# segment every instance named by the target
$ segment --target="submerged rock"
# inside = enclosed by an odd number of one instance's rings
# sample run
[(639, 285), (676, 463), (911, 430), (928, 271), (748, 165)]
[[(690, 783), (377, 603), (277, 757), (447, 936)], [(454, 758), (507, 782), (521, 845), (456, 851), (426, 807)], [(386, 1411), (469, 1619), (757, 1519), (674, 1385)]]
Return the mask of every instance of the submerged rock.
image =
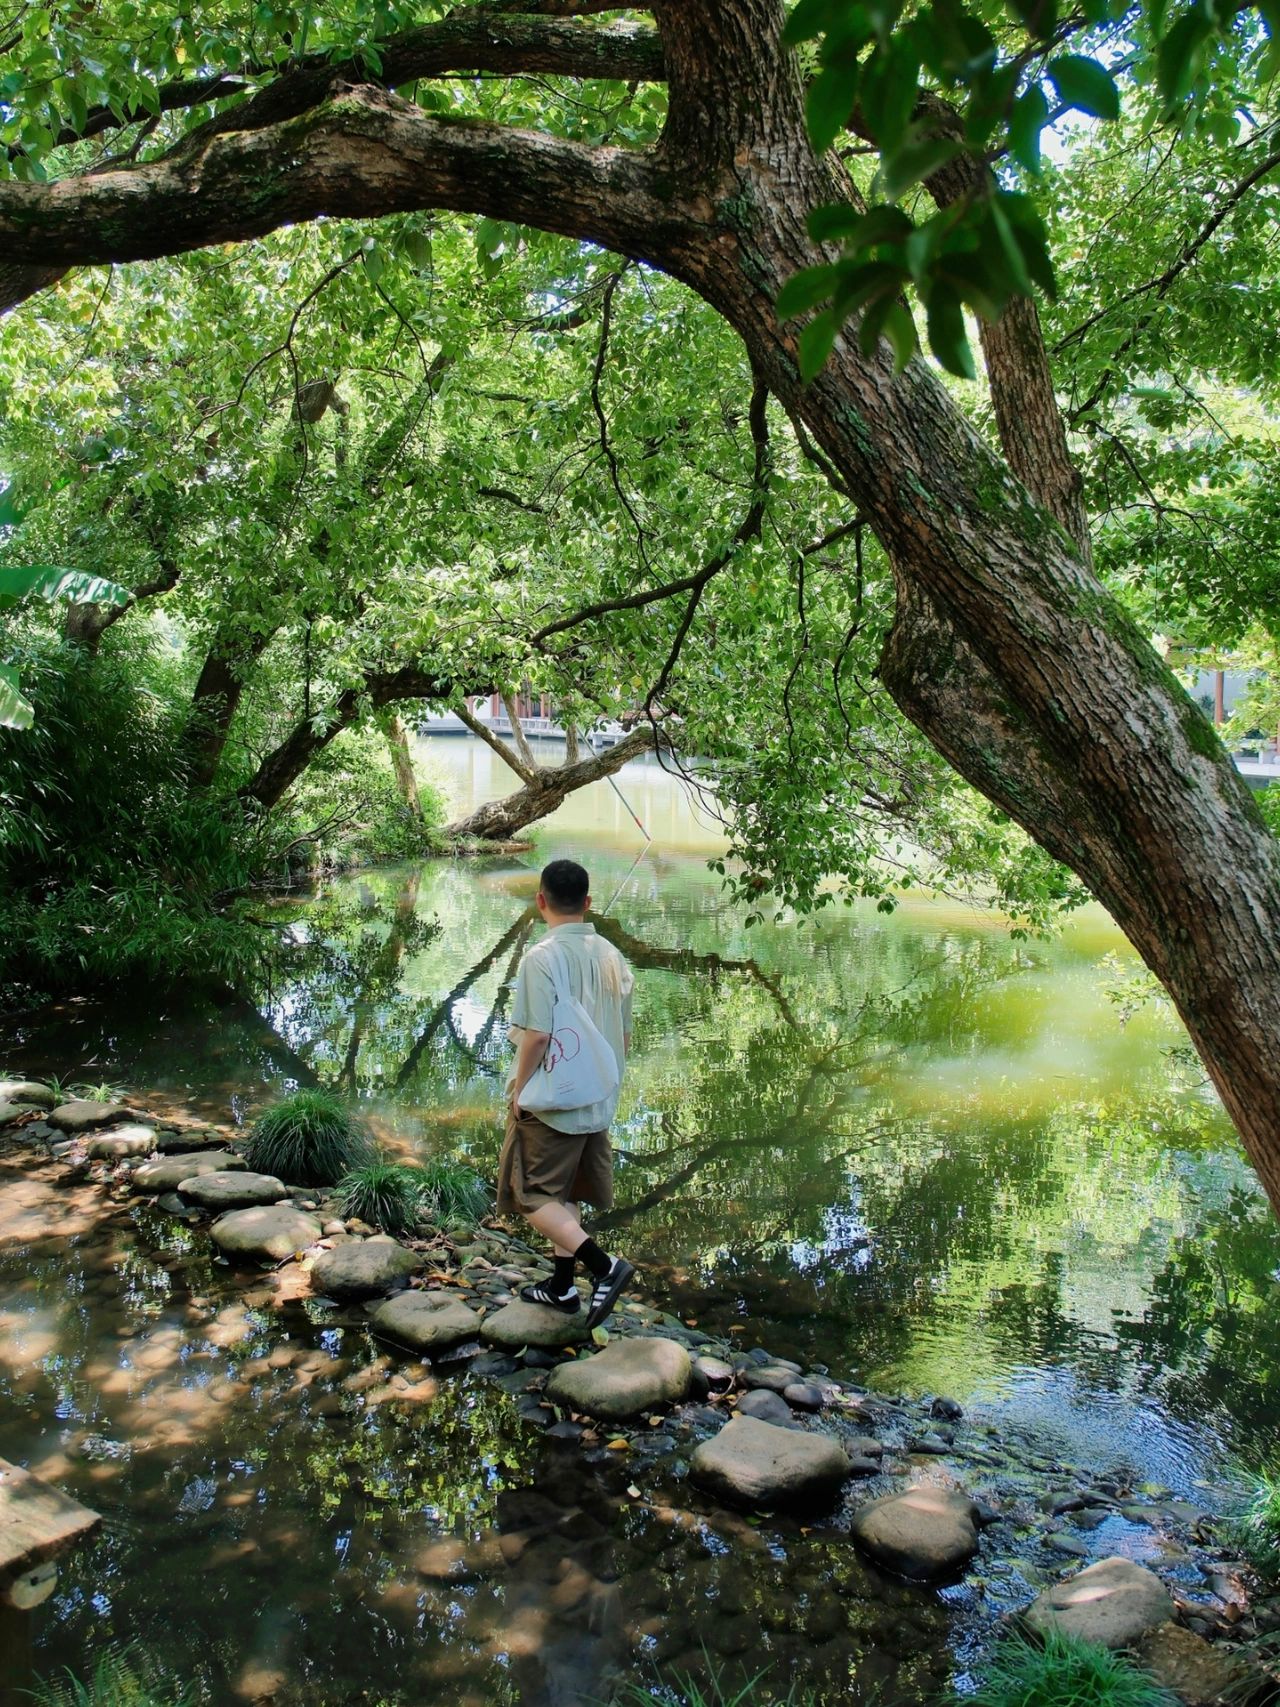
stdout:
[(47, 1116), (50, 1123), (63, 1132), (77, 1133), (114, 1123), (123, 1117), (126, 1112), (123, 1105), (105, 1103), (87, 1099), (74, 1099), (54, 1108)]
[(153, 1128), (135, 1123), (118, 1127), (108, 1133), (91, 1140), (86, 1152), (91, 1159), (107, 1159), (116, 1160), (125, 1158), (150, 1155), (155, 1149), (155, 1132)]
[(337, 1298), (366, 1298), (402, 1288), (410, 1276), (424, 1265), (420, 1257), (387, 1235), (376, 1235), (363, 1240), (347, 1242), (320, 1253), (312, 1266), (311, 1279), (313, 1290)]
[(517, 1300), (495, 1311), (484, 1319), (480, 1336), (489, 1344), (517, 1350), (529, 1346), (552, 1348), (584, 1342), (589, 1336), (583, 1311), (569, 1317), (548, 1307)]
[(319, 1224), (311, 1217), (289, 1205), (274, 1205), (234, 1210), (220, 1217), (212, 1226), (211, 1237), (220, 1250), (229, 1256), (279, 1262), (310, 1246), (320, 1237)]
[(732, 1501), (766, 1507), (812, 1504), (834, 1495), (850, 1473), (849, 1460), (840, 1446), (829, 1437), (783, 1427), (748, 1416), (736, 1415), (719, 1433), (695, 1448), (690, 1464), (692, 1477), (710, 1491)]
[(278, 1203), (287, 1194), (283, 1184), (277, 1177), (244, 1170), (197, 1171), (178, 1182), (177, 1189), (184, 1198), (203, 1208), (214, 1210), (222, 1210)]
[(1159, 1578), (1151, 1571), (1117, 1555), (1097, 1563), (1042, 1593), (1024, 1614), (1026, 1623), (1040, 1634), (1051, 1628), (1114, 1649), (1132, 1647), (1145, 1635), (1174, 1617), (1173, 1601)]
[(903, 1492), (868, 1502), (855, 1511), (850, 1528), (855, 1539), (878, 1563), (912, 1580), (930, 1581), (952, 1575), (966, 1564), (977, 1549), (976, 1507), (967, 1494), (922, 1483)]
[(1164, 1687), (1172, 1691), (1188, 1707), (1226, 1707), (1255, 1697), (1266, 1680), (1256, 1666), (1236, 1651), (1216, 1645), (1175, 1622), (1165, 1622), (1144, 1636), (1136, 1649), (1137, 1657)]
[(199, 1174), (242, 1170), (246, 1167), (243, 1159), (231, 1152), (214, 1150), (195, 1154), (180, 1154), (153, 1162), (145, 1163), (134, 1171), (130, 1178), (130, 1187), (134, 1192), (156, 1194), (176, 1190), (182, 1181)]
[(417, 1350), (431, 1353), (443, 1351), (477, 1337), (481, 1323), (479, 1315), (457, 1299), (440, 1293), (413, 1291), (399, 1294), (378, 1306), (372, 1318), (375, 1330)]
[(58, 1099), (56, 1093), (41, 1082), (29, 1080), (7, 1080), (0, 1080), (0, 1103), (9, 1104), (20, 1103), (48, 1110), (56, 1106)]
[(691, 1364), (686, 1348), (667, 1338), (645, 1338), (614, 1341), (594, 1356), (558, 1366), (549, 1376), (545, 1390), (548, 1400), (603, 1419), (620, 1420), (683, 1398), (689, 1387)]

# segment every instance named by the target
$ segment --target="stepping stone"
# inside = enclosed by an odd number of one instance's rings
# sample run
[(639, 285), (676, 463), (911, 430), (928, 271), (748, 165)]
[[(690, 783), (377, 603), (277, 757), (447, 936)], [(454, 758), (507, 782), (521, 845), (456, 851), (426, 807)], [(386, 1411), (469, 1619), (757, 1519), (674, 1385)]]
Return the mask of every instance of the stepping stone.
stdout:
[(734, 1380), (734, 1370), (728, 1363), (716, 1358), (703, 1355), (695, 1359), (694, 1367), (705, 1376), (710, 1391), (723, 1392), (732, 1387)]
[(133, 1124), (115, 1128), (109, 1133), (91, 1140), (87, 1149), (88, 1156), (92, 1159), (118, 1160), (123, 1158), (149, 1155), (155, 1150), (155, 1133), (154, 1128)]
[(790, 1407), (781, 1396), (769, 1390), (762, 1389), (746, 1393), (737, 1406), (737, 1415), (751, 1417), (785, 1427), (795, 1426)]
[(204, 1151), (223, 1150), (227, 1142), (226, 1134), (217, 1134), (196, 1129), (178, 1130), (171, 1129), (157, 1131), (156, 1148), (161, 1155), (185, 1153), (189, 1154)]
[(422, 1291), (407, 1291), (386, 1301), (375, 1310), (372, 1320), (375, 1330), (417, 1350), (430, 1353), (440, 1352), (477, 1338), (482, 1318), (457, 1299), (444, 1294)]
[(54, 1108), (58, 1101), (57, 1094), (47, 1086), (37, 1081), (23, 1080), (0, 1080), (0, 1103), (20, 1103), (48, 1110)]
[(491, 1345), (517, 1350), (529, 1346), (551, 1349), (582, 1342), (590, 1338), (585, 1325), (585, 1311), (569, 1317), (548, 1307), (517, 1300), (485, 1317), (481, 1330), (481, 1338)]
[(781, 1427), (748, 1416), (736, 1415), (718, 1434), (697, 1446), (690, 1460), (691, 1476), (704, 1488), (727, 1499), (754, 1507), (811, 1505), (834, 1496), (849, 1474), (849, 1460), (840, 1446), (829, 1437)]
[(47, 1115), (49, 1122), (60, 1130), (74, 1134), (115, 1123), (126, 1113), (123, 1105), (105, 1103), (87, 1099), (74, 1099), (55, 1108)]
[(874, 1560), (900, 1575), (916, 1581), (932, 1581), (955, 1574), (971, 1559), (977, 1548), (976, 1505), (966, 1494), (922, 1483), (903, 1492), (869, 1502), (855, 1511), (850, 1528), (854, 1537)]
[(13, 1124), (29, 1115), (45, 1112), (40, 1106), (29, 1102), (13, 1101), (0, 1101), (0, 1128)]
[(1212, 1643), (1184, 1626), (1169, 1621), (1147, 1634), (1138, 1646), (1137, 1657), (1159, 1682), (1183, 1702), (1210, 1707), (1262, 1698), (1267, 1679), (1253, 1659), (1223, 1643)]
[(763, 1389), (781, 1393), (789, 1386), (796, 1382), (798, 1372), (795, 1368), (777, 1364), (770, 1364), (761, 1366), (752, 1366), (743, 1370), (740, 1377), (742, 1385), (749, 1390)]
[(810, 1412), (820, 1411), (826, 1403), (826, 1395), (822, 1389), (813, 1383), (801, 1382), (792, 1382), (783, 1389), (782, 1396), (788, 1405), (795, 1409)]
[(1149, 1632), (1174, 1618), (1174, 1606), (1168, 1591), (1153, 1572), (1117, 1555), (1097, 1563), (1042, 1593), (1023, 1615), (1028, 1626), (1041, 1634), (1052, 1628), (1111, 1649), (1132, 1648)]
[(54, 1579), (48, 1564), (100, 1526), (101, 1516), (16, 1464), (0, 1458), (0, 1580), (9, 1604), (23, 1611), (40, 1604), (50, 1592)]
[(312, 1265), (311, 1280), (313, 1291), (338, 1299), (367, 1298), (403, 1288), (410, 1275), (422, 1268), (423, 1262), (419, 1256), (386, 1235), (378, 1235), (362, 1240), (351, 1240), (319, 1254)]
[(277, 1177), (241, 1169), (197, 1172), (179, 1181), (177, 1189), (184, 1198), (203, 1208), (214, 1210), (225, 1210), (273, 1204), (286, 1196), (286, 1187)]
[(622, 1420), (684, 1397), (690, 1384), (691, 1362), (685, 1347), (667, 1338), (617, 1340), (595, 1355), (556, 1367), (548, 1377), (544, 1394), (553, 1403), (608, 1420)]
[(211, 1150), (192, 1154), (180, 1154), (157, 1161), (145, 1163), (134, 1171), (130, 1178), (130, 1187), (134, 1192), (156, 1194), (176, 1190), (181, 1182), (195, 1175), (245, 1169), (243, 1158), (230, 1151)]
[(211, 1227), (212, 1240), (225, 1255), (275, 1262), (283, 1261), (313, 1244), (320, 1236), (319, 1223), (290, 1204), (239, 1209), (223, 1215)]

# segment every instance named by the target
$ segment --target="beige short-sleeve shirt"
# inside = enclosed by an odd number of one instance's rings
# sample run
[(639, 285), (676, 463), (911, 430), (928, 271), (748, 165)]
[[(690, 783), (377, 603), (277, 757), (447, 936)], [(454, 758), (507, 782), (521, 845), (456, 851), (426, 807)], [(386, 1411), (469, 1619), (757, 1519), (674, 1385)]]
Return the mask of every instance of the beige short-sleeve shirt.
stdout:
[[(551, 1032), (554, 1007), (554, 983), (549, 957), (559, 949), (567, 959), (569, 987), (613, 1049), (618, 1061), (620, 1080), (625, 1064), (625, 1038), (630, 1032), (634, 976), (624, 957), (586, 921), (557, 925), (524, 956), (518, 972), (509, 1033), (512, 1043), (518, 1045), (522, 1031)], [(607, 1130), (615, 1114), (618, 1098), (617, 1090), (612, 1097), (579, 1110), (542, 1111), (540, 1118), (555, 1130), (572, 1134)], [(507, 1078), (508, 1094), (514, 1086), (514, 1068)]]

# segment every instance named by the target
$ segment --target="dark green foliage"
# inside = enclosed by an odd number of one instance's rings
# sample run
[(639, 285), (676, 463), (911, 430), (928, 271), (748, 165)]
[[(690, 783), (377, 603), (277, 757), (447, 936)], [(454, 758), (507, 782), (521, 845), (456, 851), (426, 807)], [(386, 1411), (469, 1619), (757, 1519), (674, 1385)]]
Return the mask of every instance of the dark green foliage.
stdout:
[(462, 1163), (449, 1159), (433, 1159), (425, 1162), (421, 1170), (426, 1211), (429, 1218), (442, 1223), (474, 1223), (487, 1213), (491, 1206), (491, 1189), (474, 1170)]
[(355, 1217), (392, 1234), (409, 1232), (423, 1219), (430, 1199), (423, 1173), (417, 1168), (395, 1164), (380, 1158), (366, 1163), (347, 1174), (339, 1184), (339, 1197), (343, 1215)]
[(46, 989), (134, 977), (232, 976), (256, 957), (262, 933), (226, 910), (223, 899), (249, 882), (256, 862), (256, 849), (235, 802), (193, 792), (184, 773), (182, 703), (165, 678), (169, 667), (145, 645), (106, 645), (99, 657), (47, 640), (27, 643), (22, 659), (24, 681), (37, 711), (33, 729), (0, 729), (0, 978), (22, 979)]
[(1051, 1631), (1041, 1646), (1015, 1634), (1001, 1640), (996, 1649), (986, 1679), (976, 1694), (963, 1697), (968, 1707), (1176, 1707), (1176, 1698), (1128, 1661), (1105, 1648)]
[(245, 1153), (248, 1167), (295, 1184), (322, 1186), (334, 1184), (372, 1159), (370, 1140), (354, 1120), (341, 1099), (329, 1091), (305, 1088), (292, 1094), (260, 1117), (253, 1129)]
[(83, 1680), (68, 1669), (52, 1678), (40, 1681), (27, 1695), (36, 1707), (187, 1707), (192, 1698), (190, 1689), (185, 1687), (179, 1691), (148, 1676), (148, 1670), (135, 1647), (128, 1647), (118, 1650), (109, 1650), (98, 1658), (90, 1678)]
[(1280, 1582), (1280, 1476), (1265, 1473), (1258, 1479), (1254, 1493), (1246, 1508), (1231, 1526), (1233, 1543), (1249, 1561), (1260, 1576), (1269, 1582)]

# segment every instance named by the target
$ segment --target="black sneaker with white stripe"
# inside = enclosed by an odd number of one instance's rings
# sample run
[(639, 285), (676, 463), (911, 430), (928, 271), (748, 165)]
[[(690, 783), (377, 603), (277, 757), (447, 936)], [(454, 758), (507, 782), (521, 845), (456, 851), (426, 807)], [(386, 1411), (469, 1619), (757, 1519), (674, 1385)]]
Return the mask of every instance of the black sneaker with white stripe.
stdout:
[(576, 1287), (571, 1287), (567, 1293), (562, 1295), (552, 1291), (549, 1280), (523, 1287), (520, 1292), (520, 1297), (525, 1301), (556, 1310), (567, 1315), (576, 1314), (580, 1308), (580, 1298)]
[(628, 1285), (636, 1273), (634, 1266), (621, 1257), (615, 1257), (607, 1273), (594, 1282), (586, 1322), (587, 1329), (592, 1329), (605, 1320), (614, 1308), (619, 1296)]

